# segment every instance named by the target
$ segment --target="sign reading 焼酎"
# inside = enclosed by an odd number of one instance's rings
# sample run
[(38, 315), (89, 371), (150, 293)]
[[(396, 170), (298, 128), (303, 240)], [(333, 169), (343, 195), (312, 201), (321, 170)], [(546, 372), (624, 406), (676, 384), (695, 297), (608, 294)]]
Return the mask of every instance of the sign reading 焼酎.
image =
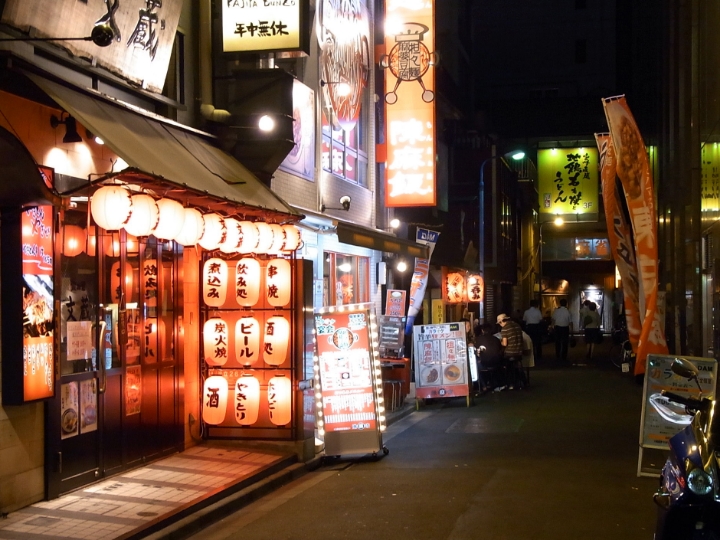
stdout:
[(436, 206), (436, 152), (435, 135), (434, 66), (436, 59), (434, 48), (434, 1), (408, 2), (400, 0), (387, 0), (386, 5), (386, 24), (385, 55), (381, 60), (381, 66), (386, 68), (385, 87), (387, 143), (387, 166), (385, 196), (386, 207), (425, 206)]
[(305, 15), (307, 0), (288, 0), (278, 1), (256, 0), (222, 0), (222, 35), (224, 52), (248, 52), (253, 51), (294, 50), (303, 49), (307, 39), (305, 27)]
[(540, 212), (546, 214), (560, 215), (567, 214), (598, 214), (598, 156), (596, 148), (588, 147), (572, 148), (538, 149), (538, 170), (540, 205)]

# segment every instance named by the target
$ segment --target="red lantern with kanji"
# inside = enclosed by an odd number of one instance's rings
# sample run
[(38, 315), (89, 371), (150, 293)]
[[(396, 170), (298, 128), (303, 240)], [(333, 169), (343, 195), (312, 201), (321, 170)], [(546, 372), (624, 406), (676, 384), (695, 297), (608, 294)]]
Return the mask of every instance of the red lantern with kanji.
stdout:
[(254, 317), (242, 317), (237, 322), (235, 328), (235, 354), (237, 362), (242, 365), (251, 365), (256, 363), (260, 357), (260, 333), (261, 327), (259, 321)]
[(259, 240), (259, 232), (255, 223), (247, 221), (241, 221), (240, 226), (242, 237), (239, 252), (244, 254), (256, 252)]
[(267, 300), (270, 305), (276, 307), (283, 307), (289, 304), (290, 300), (291, 284), (291, 269), (290, 262), (285, 259), (272, 259), (267, 262), (266, 272), (265, 287)]
[(210, 307), (220, 307), (225, 303), (228, 285), (228, 265), (224, 260), (217, 258), (211, 258), (206, 261), (203, 267), (202, 280), (203, 278), (202, 289), (204, 304)]
[(218, 318), (211, 318), (206, 321), (203, 328), (203, 334), (204, 356), (206, 363), (210, 366), (223, 366), (228, 360), (229, 349), (228, 326), (225, 320)]
[(300, 231), (295, 225), (291, 224), (286, 224), (282, 226), (285, 234), (285, 239), (284, 244), (282, 250), (285, 252), (292, 252), (298, 249), (300, 245), (301, 239)]
[[(126, 262), (123, 266), (124, 276), (121, 275), (121, 269), (120, 262), (116, 261), (111, 267), (111, 271), (110, 282), (112, 299), (113, 303), (120, 303), (122, 299), (127, 303), (132, 301), (133, 288), (134, 284), (134, 277), (132, 265)], [(121, 287), (121, 279), (124, 277), (124, 286)]]
[(224, 377), (216, 375), (206, 378), (203, 388), (203, 404), (202, 417), (204, 422), (211, 425), (218, 425), (224, 421), (227, 409), (228, 393), (228, 382)]
[(238, 304), (244, 307), (252, 307), (256, 305), (259, 299), (261, 289), (260, 285), (261, 273), (261, 267), (259, 261), (253, 258), (241, 258), (236, 265), (235, 282), (235, 297)]
[(467, 283), (467, 302), (480, 302), (483, 300), (484, 292), (484, 281), (481, 275), (477, 274), (472, 274), (468, 276)]
[(265, 326), (263, 353), (263, 359), (268, 365), (278, 366), (284, 363), (287, 357), (288, 348), (290, 337), (290, 325), (288, 320), (284, 316), (277, 315), (267, 319)]
[(274, 233), (272, 229), (268, 223), (262, 222), (256, 222), (255, 224), (258, 230), (259, 236), (258, 243), (256, 248), (256, 252), (263, 254), (268, 253), (273, 243), (274, 237)]
[(269, 380), (268, 389), (268, 404), (270, 420), (274, 425), (281, 426), (289, 424), (291, 420), (291, 380), (283, 374), (279, 374)]
[(238, 252), (242, 238), (241, 233), (240, 222), (233, 218), (226, 217), (224, 220), (226, 228), (226, 234), (219, 246), (220, 251), (229, 254)]
[(256, 377), (249, 374), (245, 374), (238, 378), (235, 384), (235, 418), (237, 423), (241, 425), (251, 425), (256, 423), (258, 418), (260, 398), (260, 384)]
[(464, 301), (466, 285), (465, 278), (463, 274), (455, 272), (447, 274), (445, 282), (446, 299), (448, 303), (459, 303)]

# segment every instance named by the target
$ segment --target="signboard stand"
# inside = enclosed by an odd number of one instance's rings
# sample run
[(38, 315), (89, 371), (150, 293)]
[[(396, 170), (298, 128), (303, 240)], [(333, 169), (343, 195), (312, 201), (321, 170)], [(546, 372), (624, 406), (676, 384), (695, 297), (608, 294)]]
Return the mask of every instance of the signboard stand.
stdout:
[(669, 451), (668, 440), (687, 426), (692, 421), (692, 416), (688, 415), (682, 405), (675, 405), (660, 394), (664, 390), (688, 397), (698, 398), (701, 391), (703, 397), (714, 399), (717, 376), (717, 361), (712, 358), (705, 358), (682, 356), (698, 368), (700, 374), (698, 378), (701, 390), (693, 382), (674, 374), (671, 370), (672, 362), (679, 356), (650, 354), (644, 380), (643, 401), (639, 441), (638, 476), (658, 476), (665, 460), (660, 463), (657, 469), (643, 466), (644, 449)]
[(315, 313), (315, 381), (318, 435), (324, 439), (326, 456), (339, 456), (349, 454), (372, 454), (375, 458), (381, 450), (385, 456), (389, 453), (382, 440), (382, 433), (385, 429), (384, 401), (382, 395), (382, 380), (377, 348), (378, 337), (376, 319), (367, 306), (361, 305), (322, 308)]
[(420, 400), (457, 397), (466, 397), (466, 406), (470, 407), (470, 380), (467, 357), (467, 350), (465, 329), (463, 323), (456, 322), (443, 324), (413, 326), (413, 355), (415, 370), (416, 394), (416, 408), (419, 408)]

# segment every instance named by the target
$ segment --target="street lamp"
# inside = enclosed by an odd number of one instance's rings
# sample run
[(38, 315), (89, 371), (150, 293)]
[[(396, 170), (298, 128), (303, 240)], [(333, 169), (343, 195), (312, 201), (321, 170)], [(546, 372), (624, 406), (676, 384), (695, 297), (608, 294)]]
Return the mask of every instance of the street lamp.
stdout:
[(538, 284), (538, 299), (541, 308), (542, 306), (542, 280), (543, 260), (542, 256), (543, 250), (543, 245), (542, 232), (543, 226), (549, 223), (553, 223), (555, 226), (559, 227), (563, 225), (564, 221), (562, 217), (558, 216), (552, 221), (548, 221), (539, 223), (539, 261)]
[[(479, 272), (483, 279), (485, 279), (484, 268), (484, 223), (485, 219), (484, 212), (484, 169), (486, 164), (491, 161), (501, 157), (508, 158), (518, 161), (525, 157), (525, 153), (520, 150), (514, 150), (504, 154), (489, 157), (482, 161), (480, 168), (479, 195), (479, 236), (478, 240), (479, 262)], [(484, 306), (480, 313), (480, 318), (484, 323)]]

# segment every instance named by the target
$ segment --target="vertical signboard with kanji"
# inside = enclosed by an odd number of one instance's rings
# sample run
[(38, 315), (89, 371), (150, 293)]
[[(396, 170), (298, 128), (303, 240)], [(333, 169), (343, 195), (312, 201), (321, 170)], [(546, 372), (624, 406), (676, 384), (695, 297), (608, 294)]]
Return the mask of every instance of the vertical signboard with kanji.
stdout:
[(540, 213), (545, 214), (557, 215), (578, 214), (598, 214), (598, 184), (599, 178), (597, 149), (592, 147), (538, 149), (538, 176), (540, 203)]

